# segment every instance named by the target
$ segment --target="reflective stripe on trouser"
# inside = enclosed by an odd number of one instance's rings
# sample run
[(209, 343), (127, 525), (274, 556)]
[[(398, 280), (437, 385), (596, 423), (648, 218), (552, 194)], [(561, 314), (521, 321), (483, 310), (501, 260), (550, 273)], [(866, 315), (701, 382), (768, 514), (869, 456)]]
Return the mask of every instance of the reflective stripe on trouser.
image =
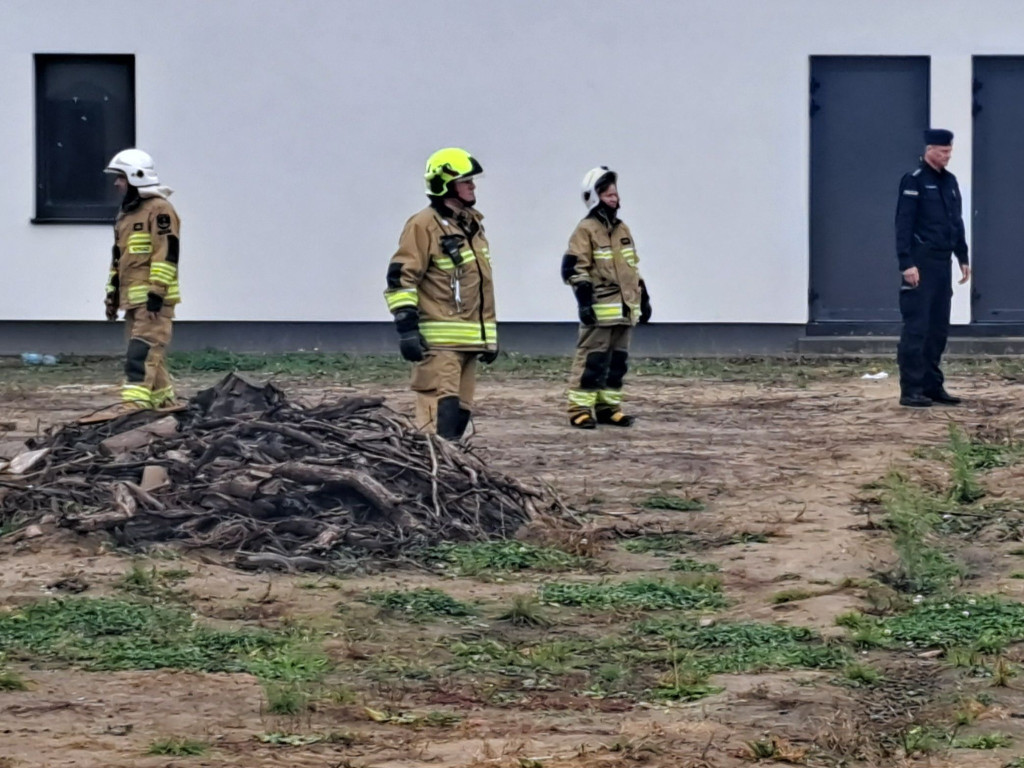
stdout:
[(144, 308), (126, 310), (125, 316), (125, 331), (127, 346), (125, 370), (126, 380), (122, 392), (122, 400), (143, 403), (150, 407), (158, 406), (173, 396), (172, 384), (166, 365), (166, 349), (171, 340), (174, 311), (173, 306), (165, 306), (154, 320)]
[(426, 431), (433, 432), (436, 428), (436, 404), (438, 399), (457, 395), (462, 409), (471, 410), (475, 392), (475, 374), (478, 352), (461, 352), (438, 349), (428, 351), (424, 360), (413, 365), (411, 387), (417, 394), (415, 422), (417, 427)]
[(473, 320), (462, 320), (444, 321), (424, 320), (419, 323), (419, 330), (429, 344), (434, 344), (454, 346), (479, 346), (497, 343), (497, 323), (492, 321), (483, 323)]
[(569, 383), (568, 399), (570, 412), (588, 410), (600, 402), (617, 406), (622, 402), (621, 385), (625, 370), (632, 327), (628, 325), (598, 326), (581, 325)]

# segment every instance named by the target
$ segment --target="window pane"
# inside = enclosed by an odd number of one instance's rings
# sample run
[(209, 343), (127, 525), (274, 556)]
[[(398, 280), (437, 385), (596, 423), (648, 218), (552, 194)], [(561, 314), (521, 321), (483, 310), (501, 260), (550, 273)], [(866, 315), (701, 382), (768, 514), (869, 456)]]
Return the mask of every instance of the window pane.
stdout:
[(37, 219), (45, 221), (76, 220), (112, 221), (116, 213), (118, 198), (109, 176), (102, 173), (106, 163), (117, 151), (134, 145), (134, 56), (36, 55), (37, 129)]

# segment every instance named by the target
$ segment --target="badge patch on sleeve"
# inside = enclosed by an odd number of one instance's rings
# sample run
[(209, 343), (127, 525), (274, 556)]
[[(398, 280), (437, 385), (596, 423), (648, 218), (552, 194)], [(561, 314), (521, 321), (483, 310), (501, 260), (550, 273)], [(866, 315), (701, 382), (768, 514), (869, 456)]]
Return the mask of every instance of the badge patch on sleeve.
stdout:
[(133, 231), (140, 231), (144, 229), (144, 224), (141, 222), (136, 222), (133, 226)]
[(620, 243), (623, 245), (627, 245), (631, 244), (631, 239), (627, 237), (625, 237), (620, 239)]
[(170, 232), (171, 222), (170, 214), (162, 213), (157, 216), (156, 222), (159, 230), (159, 234), (167, 234)]

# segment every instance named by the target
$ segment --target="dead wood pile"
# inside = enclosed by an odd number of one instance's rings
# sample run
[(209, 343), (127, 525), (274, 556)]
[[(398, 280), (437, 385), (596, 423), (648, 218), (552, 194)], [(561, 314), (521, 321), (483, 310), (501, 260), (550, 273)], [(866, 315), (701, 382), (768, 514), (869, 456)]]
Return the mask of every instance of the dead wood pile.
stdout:
[(311, 408), (293, 404), (273, 385), (257, 385), (235, 374), (190, 400), (187, 410), (175, 414), (137, 413), (95, 425), (65, 424), (28, 443), (28, 450), (0, 475), (0, 524), (17, 516), (21, 520), (52, 519), (75, 531), (109, 531), (120, 543), (139, 549), (162, 542), (235, 551), (235, 564), (249, 568), (276, 567), (288, 570), (339, 570), (368, 553), (387, 560), (444, 541), (477, 541), (510, 537), (524, 524), (545, 515), (572, 516), (556, 496), (492, 470), (467, 447), (422, 434), (409, 421), (384, 406), (381, 397), (353, 397)]

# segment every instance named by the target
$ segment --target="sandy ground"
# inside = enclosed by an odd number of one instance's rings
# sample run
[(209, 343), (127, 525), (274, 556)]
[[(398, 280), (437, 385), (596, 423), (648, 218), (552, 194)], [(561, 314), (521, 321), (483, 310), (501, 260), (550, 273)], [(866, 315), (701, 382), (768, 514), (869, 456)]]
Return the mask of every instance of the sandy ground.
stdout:
[[(860, 590), (842, 585), (883, 569), (894, 558), (888, 535), (865, 524), (862, 486), (914, 461), (915, 449), (944, 444), (951, 420), (970, 432), (979, 428), (1015, 430), (1021, 418), (1021, 385), (982, 376), (948, 383), (967, 400), (961, 408), (900, 409), (895, 382), (831, 377), (802, 386), (644, 377), (631, 383), (627, 408), (639, 417), (633, 429), (569, 430), (562, 413), (562, 385), (538, 380), (486, 381), (480, 388), (472, 442), (490, 463), (515, 476), (547, 481), (576, 509), (588, 511), (605, 542), (599, 555), (612, 578), (664, 572), (665, 559), (627, 553), (615, 544), (616, 536), (677, 530), (762, 533), (769, 537), (765, 543), (729, 544), (700, 554), (720, 566), (724, 590), (734, 602), (723, 615), (807, 626), (836, 635), (835, 616), (864, 604)], [(689, 705), (603, 704), (561, 691), (523, 706), (494, 707), (485, 702), (401, 689), (360, 690), (358, 701), (323, 706), (297, 720), (268, 715), (259, 683), (251, 676), (167, 671), (99, 673), (17, 666), (31, 684), (30, 691), (0, 693), (0, 766), (354, 766), (380, 768), (423, 766), (728, 766), (749, 764), (743, 742), (772, 733), (804, 746), (858, 738), (856, 693), (828, 683), (829, 674), (807, 671), (715, 677), (724, 692)], [(365, 589), (432, 585), (463, 599), (496, 600), (534, 588), (529, 578), (506, 582), (440, 578), (418, 571), (392, 571), (315, 585), (307, 577), (242, 573), (220, 565), (218, 558), (195, 553), (173, 564), (192, 573), (184, 585), (198, 612), (214, 621), (255, 623), (335, 615), (338, 601), (353, 601)], [(48, 586), (71, 573), (88, 583), (87, 596), (110, 594), (132, 560), (100, 541), (61, 533), (0, 543), (0, 610), (54, 593)], [(116, 399), (116, 387), (100, 383), (7, 388), (0, 405), (0, 448)], [(948, 751), (917, 760), (916, 765), (998, 767), (1024, 752), (1024, 696), (1013, 688), (996, 690), (989, 716), (1016, 739), (1016, 749)], [(1013, 542), (963, 544), (978, 574), (969, 589), (1024, 599), (1024, 580), (1011, 578)], [(413, 728), (370, 721), (362, 707), (388, 704), (410, 708), (447, 705), (463, 718), (452, 728)], [(905, 670), (907, 680), (954, 695), (961, 683), (936, 661), (919, 659)], [(174, 735), (207, 740), (212, 751), (197, 757), (144, 756), (153, 739)], [(346, 732), (345, 742), (287, 747), (261, 743), (258, 734)], [(708, 503), (703, 512), (645, 510), (639, 503), (654, 492), (694, 497)], [(347, 387), (293, 382), (284, 385), (289, 393), (310, 400), (330, 399), (357, 391)], [(988, 481), (995, 495), (1024, 498), (1021, 475), (1011, 467)], [(412, 397), (401, 387), (376, 387), (396, 410), (409, 411)], [(817, 597), (774, 605), (771, 595), (790, 587), (805, 587)], [(386, 625), (389, 647), (401, 646), (404, 627)], [(371, 636), (362, 642), (378, 650), (383, 642)], [(205, 382), (184, 381), (185, 392)], [(808, 756), (806, 764), (830, 764)]]

